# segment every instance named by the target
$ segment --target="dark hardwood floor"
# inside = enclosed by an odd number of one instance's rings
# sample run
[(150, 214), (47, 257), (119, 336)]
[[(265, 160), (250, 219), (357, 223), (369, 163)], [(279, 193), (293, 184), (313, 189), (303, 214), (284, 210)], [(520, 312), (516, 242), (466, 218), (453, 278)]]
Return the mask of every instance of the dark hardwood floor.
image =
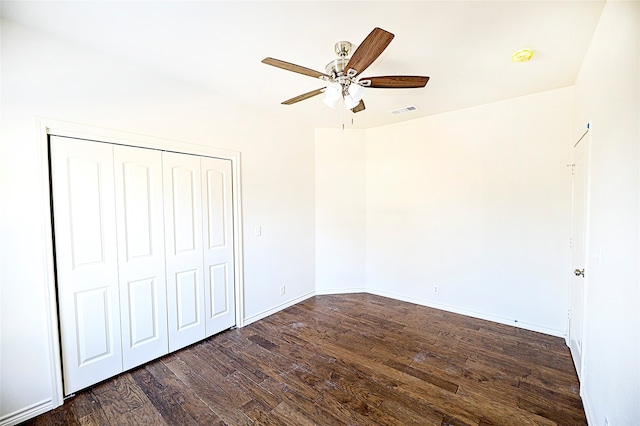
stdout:
[(563, 339), (368, 294), (351, 294), (315, 297), (241, 329), (227, 331), (79, 393), (60, 407), (25, 423), (32, 425), (69, 424), (96, 425), (314, 425), (585, 425), (586, 421), (574, 367)]

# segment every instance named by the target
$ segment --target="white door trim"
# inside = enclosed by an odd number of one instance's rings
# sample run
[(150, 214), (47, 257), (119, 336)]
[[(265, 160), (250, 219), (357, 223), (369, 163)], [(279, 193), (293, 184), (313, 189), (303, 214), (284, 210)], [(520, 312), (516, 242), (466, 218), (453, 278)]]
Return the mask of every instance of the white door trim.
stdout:
[[(585, 332), (588, 316), (586, 315), (589, 285), (590, 261), (590, 239), (589, 235), (590, 223), (590, 200), (592, 148), (591, 138), (592, 128), (591, 122), (589, 122), (584, 133), (572, 147), (572, 158), (574, 165), (577, 164), (576, 152), (575, 149), (581, 143), (586, 145), (585, 157), (584, 196), (584, 205), (582, 229), (583, 234), (582, 265), (583, 270), (582, 287), (583, 285), (581, 318), (579, 318), (581, 325), (579, 334), (580, 342), (580, 351), (578, 355), (574, 350), (571, 342), (576, 337), (572, 335), (572, 327), (571, 323), (575, 317), (575, 313), (571, 310), (573, 302), (573, 281), (575, 278), (573, 270), (577, 265), (574, 258), (575, 254), (572, 247), (571, 261), (569, 272), (569, 311), (570, 313), (566, 340), (578, 377), (579, 381), (583, 381), (586, 369), (585, 356)], [(574, 211), (575, 205), (575, 177), (572, 184), (571, 238), (575, 235), (575, 215)], [(584, 387), (580, 387), (580, 393), (581, 397), (583, 391)]]
[(58, 326), (58, 319), (56, 299), (53, 238), (51, 226), (52, 220), (50, 208), (51, 200), (49, 178), (48, 135), (56, 135), (168, 151), (227, 159), (231, 161), (232, 167), (233, 219), (236, 319), (236, 326), (241, 327), (245, 326), (243, 259), (241, 176), (241, 152), (197, 144), (161, 138), (51, 119), (36, 117), (37, 147), (40, 164), (40, 174), (42, 201), (42, 208), (44, 219), (41, 224), (43, 239), (44, 291), (46, 306), (45, 314), (48, 319), (48, 339), (51, 369), (52, 409), (63, 404), (62, 372)]

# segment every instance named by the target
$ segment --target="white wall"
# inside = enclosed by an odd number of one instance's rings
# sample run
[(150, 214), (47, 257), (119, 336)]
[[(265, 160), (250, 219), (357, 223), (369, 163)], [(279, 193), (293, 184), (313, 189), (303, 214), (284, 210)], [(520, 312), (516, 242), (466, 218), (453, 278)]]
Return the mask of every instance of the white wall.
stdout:
[[(366, 131), (367, 187), (367, 246), (366, 280), (368, 289), (372, 292), (558, 335), (566, 332), (571, 187), (568, 150), (572, 126), (572, 87), (552, 91), (433, 116), (404, 123)], [(439, 294), (433, 292), (433, 286), (438, 286)]]
[(331, 293), (358, 292), (365, 290), (366, 198), (365, 186), (366, 174), (365, 151), (365, 131), (357, 130), (316, 129), (315, 135), (316, 187), (316, 290), (318, 294)]
[[(316, 131), (316, 289), (318, 293), (362, 290), (558, 335), (565, 334), (567, 317), (571, 180), (568, 166), (572, 126), (573, 88), (566, 88), (365, 131), (320, 129)], [(433, 294), (433, 285), (438, 285), (439, 293)]]
[[(1, 349), (0, 417), (4, 418), (34, 404), (45, 404), (52, 394), (50, 358), (44, 295), (45, 278), (43, 228), (47, 205), (43, 205), (42, 171), (37, 147), (36, 116), (240, 151), (242, 155), (245, 303), (246, 318), (256, 318), (286, 304), (313, 294), (315, 275), (314, 138), (313, 129), (304, 128), (278, 116), (258, 113), (183, 82), (58, 41), (4, 19), (1, 30), (2, 56), (2, 120), (0, 156), (0, 213)], [(254, 237), (254, 226), (262, 226), (263, 237)], [(285, 283), (286, 295), (280, 296), (279, 289)]]
[(640, 2), (609, 1), (606, 5), (575, 85), (575, 135), (581, 134), (586, 122), (591, 122), (591, 156), (590, 223), (588, 229), (588, 268), (586, 272), (586, 304), (583, 345), (584, 369), (581, 389), (590, 424), (603, 425), (606, 417), (610, 425), (631, 425), (640, 423), (640, 308), (639, 237), (640, 101)]

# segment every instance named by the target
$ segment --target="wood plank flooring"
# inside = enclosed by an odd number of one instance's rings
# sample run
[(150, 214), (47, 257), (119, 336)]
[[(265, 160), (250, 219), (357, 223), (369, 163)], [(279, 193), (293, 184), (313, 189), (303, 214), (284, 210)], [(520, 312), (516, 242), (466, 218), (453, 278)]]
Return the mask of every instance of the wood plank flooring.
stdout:
[(60, 407), (25, 423), (31, 425), (73, 424), (88, 425), (435, 425), (441, 426), (488, 425), (586, 425), (586, 420), (579, 392), (579, 385), (569, 352), (563, 339), (368, 294), (350, 294), (314, 297), (244, 328), (227, 331), (79, 393)]

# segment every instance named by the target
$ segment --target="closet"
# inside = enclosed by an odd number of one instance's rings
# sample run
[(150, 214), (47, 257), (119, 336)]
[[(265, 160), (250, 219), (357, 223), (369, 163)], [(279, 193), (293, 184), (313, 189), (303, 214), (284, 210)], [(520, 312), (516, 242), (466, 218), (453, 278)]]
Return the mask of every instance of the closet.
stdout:
[(58, 303), (65, 395), (69, 394), (168, 353), (189, 345), (235, 325), (234, 267), (231, 162), (228, 160), (56, 136), (50, 136), (51, 186)]

